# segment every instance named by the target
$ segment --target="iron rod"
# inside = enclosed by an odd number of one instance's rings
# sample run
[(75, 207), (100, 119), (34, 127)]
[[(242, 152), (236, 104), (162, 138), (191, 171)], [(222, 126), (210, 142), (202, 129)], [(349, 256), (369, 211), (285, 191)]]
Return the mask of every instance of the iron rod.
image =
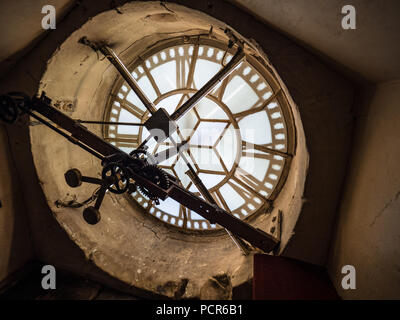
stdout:
[(228, 64), (215, 75), (199, 90), (191, 97), (177, 110), (171, 115), (171, 118), (176, 121), (189, 111), (220, 82), (224, 80), (226, 76), (227, 76), (233, 71), (236, 66), (238, 66), (245, 56), (242, 48), (238, 47), (237, 51)]
[(127, 68), (120, 59), (117, 55), (110, 47), (104, 45), (99, 47), (99, 49), (103, 54), (114, 66), (125, 80), (141, 101), (149, 112), (153, 115), (156, 111), (155, 105), (152, 103), (144, 92), (139, 86), (137, 82)]
[(77, 122), (85, 124), (96, 124), (113, 125), (120, 125), (137, 126), (144, 126), (144, 123), (138, 123), (124, 122), (120, 122), (102, 121), (97, 121), (83, 120), (79, 120), (78, 118)]
[[(203, 183), (192, 166), (184, 155), (182, 151), (179, 149), (177, 144), (171, 136), (170, 138), (171, 142), (173, 143), (179, 153), (189, 169), (186, 173), (200, 192), (207, 202), (213, 205), (218, 205), (214, 199), (209, 191)], [(241, 239), (232, 234), (229, 230), (225, 228), (225, 230), (232, 240), (241, 251), (244, 255), (248, 255), (249, 251), (248, 249)]]
[(105, 158), (98, 153), (82, 143), (78, 140), (62, 131), (51, 124), (47, 121), (36, 115), (32, 112), (27, 110), (25, 110), (28, 114), (36, 119), (51, 129), (64, 137), (71, 142), (77, 145), (86, 151), (90, 153), (101, 160), (105, 160), (103, 159)]

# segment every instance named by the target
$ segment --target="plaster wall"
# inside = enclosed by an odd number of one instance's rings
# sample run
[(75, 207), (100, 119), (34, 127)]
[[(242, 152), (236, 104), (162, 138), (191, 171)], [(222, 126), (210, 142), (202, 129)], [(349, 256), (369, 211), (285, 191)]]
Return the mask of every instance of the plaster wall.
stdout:
[(0, 168), (0, 257), (0, 291), (2, 281), (19, 269), (23, 267), (25, 263), (31, 259), (33, 255), (33, 248), (30, 235), (26, 210), (19, 185), (20, 181), (10, 152), (7, 132), (4, 126), (0, 124), (0, 159), (1, 163)]
[[(352, 156), (344, 194), (342, 201), (335, 234), (332, 244), (328, 268), (333, 282), (341, 296), (346, 299), (400, 299), (400, 173), (399, 169), (400, 149), (400, 81), (382, 84), (378, 87), (369, 106), (357, 121), (357, 127)], [(341, 271), (343, 265), (353, 265), (356, 270), (356, 290), (342, 290), (341, 283), (342, 276)]]
[[(378, 82), (383, 82), (396, 79), (400, 76), (400, 63), (398, 57), (400, 53), (400, 26), (399, 14), (400, 8), (400, 2), (396, 0), (373, 1), (357, 0), (274, 0), (230, 0), (239, 4), (264, 21), (317, 52), (323, 57), (325, 61), (330, 61), (337, 65), (339, 64), (359, 75), (371, 81)], [(341, 25), (344, 15), (341, 11), (344, 5), (352, 5), (355, 9), (356, 29), (344, 30)]]
[(4, 0), (0, 2), (0, 12), (1, 16), (0, 23), (0, 36), (2, 40), (0, 47), (0, 72), (5, 72), (15, 63), (45, 35), (48, 30), (43, 29), (41, 23), (46, 14), (42, 14), (42, 6), (49, 5), (55, 6), (56, 14), (56, 25), (68, 10), (74, 3), (74, 0), (54, 0), (50, 1), (46, 0), (30, 0), (8, 1)]

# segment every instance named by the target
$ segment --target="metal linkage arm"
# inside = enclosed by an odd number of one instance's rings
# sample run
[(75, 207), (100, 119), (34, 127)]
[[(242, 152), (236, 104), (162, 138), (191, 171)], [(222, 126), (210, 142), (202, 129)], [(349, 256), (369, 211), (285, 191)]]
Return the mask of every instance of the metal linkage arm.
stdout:
[(118, 71), (131, 88), (136, 94), (141, 101), (149, 112), (153, 114), (157, 111), (153, 103), (149, 99), (142, 89), (139, 86), (137, 82), (124, 64), (113, 50), (105, 44), (99, 44), (89, 41), (86, 37), (82, 37), (79, 42), (83, 44), (87, 45), (96, 51), (100, 51), (114, 66)]
[(175, 183), (174, 182), (168, 191), (168, 196), (177, 201), (189, 209), (194, 211), (212, 223), (217, 223), (237, 236), (244, 239), (256, 247), (267, 253), (275, 249), (279, 244), (279, 240), (263, 231), (248, 224), (232, 215), (226, 211), (220, 208), (216, 204), (211, 204), (204, 200), (194, 195), (190, 192), (184, 189)]
[(276, 238), (266, 233), (260, 229), (254, 227), (237, 218), (226, 211), (220, 208), (216, 204), (211, 204), (179, 186), (176, 181), (170, 181), (170, 186), (166, 191), (157, 185), (146, 179), (137, 173), (133, 172), (132, 177), (138, 184), (142, 184), (154, 194), (164, 201), (168, 197), (170, 197), (184, 206), (200, 215), (212, 223), (212, 224), (217, 223), (239, 237), (244, 239), (254, 246), (262, 250), (267, 253), (277, 248), (280, 241)]
[[(198, 176), (192, 166), (191, 167), (190, 163), (187, 164), (189, 169), (186, 173), (189, 176), (193, 183), (195, 185), (202, 195), (210, 204), (217, 205), (216, 201), (214, 199), (209, 191)], [(243, 253), (244, 255), (248, 255), (250, 252), (250, 250), (246, 244), (239, 238), (233, 234), (228, 230), (225, 228), (226, 231), (233, 241)]]
[[(164, 188), (148, 179), (137, 166), (138, 159), (135, 159), (116, 147), (91, 132), (78, 122), (51, 106), (51, 100), (46, 97), (43, 93), (40, 98), (34, 97), (29, 103), (29, 109), (24, 107), (23, 111), (36, 116), (39, 121), (47, 121), (37, 116), (34, 112), (38, 113), (59, 127), (48, 124), (51, 128), (87, 151), (96, 153), (103, 158), (103, 180), (107, 179), (107, 186), (111, 183), (113, 184), (109, 190), (119, 194), (129, 189), (129, 180), (133, 179), (137, 185), (145, 187), (154, 195), (163, 200), (170, 197), (189, 209), (192, 210), (211, 222), (212, 224), (217, 223), (239, 237), (247, 241), (256, 247), (266, 252), (274, 250), (279, 244), (279, 240), (259, 229), (255, 228), (220, 208), (215, 204), (206, 201), (179, 186), (177, 181), (166, 173), (165, 175), (168, 180), (168, 187)], [(99, 220), (97, 207), (89, 207), (84, 210), (85, 219), (90, 223), (95, 223)], [(112, 180), (108, 181), (106, 172), (115, 170), (115, 175), (111, 175)], [(102, 199), (105, 187), (102, 186), (101, 193), (97, 205), (99, 207)], [(116, 160), (122, 160), (124, 169), (113, 163)], [(118, 182), (122, 179), (125, 181), (125, 187), (120, 190)], [(101, 182), (96, 179), (87, 182), (98, 184)], [(6, 104), (2, 103), (0, 107), (7, 108)]]
[[(51, 106), (51, 100), (46, 97), (43, 92), (41, 98), (34, 97), (30, 105), (32, 111), (35, 111), (54, 123), (58, 126), (71, 134), (69, 140), (73, 142), (75, 141), (88, 147), (104, 157), (107, 157), (112, 155), (122, 153), (120, 149), (105, 141), (98, 136), (91, 132), (85, 127), (79, 123), (55, 108)], [(39, 119), (37, 120), (41, 121), (43, 120)]]
[(204, 97), (210, 92), (214, 89), (217, 84), (222, 81), (234, 70), (236, 66), (238, 66), (245, 56), (242, 47), (239, 46), (236, 53), (225, 67), (224, 67), (216, 74), (199, 90), (190, 98), (178, 109), (171, 115), (171, 118), (176, 121), (186, 114), (189, 111)]

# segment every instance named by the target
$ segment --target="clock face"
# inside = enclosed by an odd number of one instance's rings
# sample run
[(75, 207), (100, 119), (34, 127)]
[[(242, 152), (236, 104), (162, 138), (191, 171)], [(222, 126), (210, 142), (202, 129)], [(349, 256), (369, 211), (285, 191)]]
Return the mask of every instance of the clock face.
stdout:
[[(176, 142), (187, 141), (188, 147), (184, 154), (219, 206), (238, 218), (248, 220), (254, 215), (266, 212), (282, 186), (286, 177), (290, 161), (292, 135), (288, 108), (281, 88), (260, 61), (249, 55), (236, 68), (193, 108), (177, 121), (179, 129), (172, 136)], [(157, 108), (164, 108), (170, 115), (187, 100), (221, 69), (232, 58), (232, 54), (226, 51), (226, 44), (207, 39), (202, 40), (197, 38), (192, 40), (174, 39), (152, 48), (140, 56), (131, 66), (130, 70), (141, 88)], [(149, 214), (169, 224), (180, 228), (192, 230), (214, 230), (221, 227), (212, 224), (196, 213), (186, 208), (171, 198), (156, 204), (138, 191), (130, 196)], [(139, 99), (124, 81), (119, 79), (113, 89), (107, 111), (107, 121), (143, 123), (151, 116)], [(128, 153), (137, 147), (150, 133), (142, 126), (126, 126), (117, 124), (104, 126), (105, 139)], [(177, 178), (183, 187), (201, 197), (200, 193), (186, 173), (188, 169), (182, 157), (178, 154), (160, 163), (160, 167)], [(152, 138), (148, 144), (150, 153), (157, 153), (173, 146), (169, 138), (158, 144)]]

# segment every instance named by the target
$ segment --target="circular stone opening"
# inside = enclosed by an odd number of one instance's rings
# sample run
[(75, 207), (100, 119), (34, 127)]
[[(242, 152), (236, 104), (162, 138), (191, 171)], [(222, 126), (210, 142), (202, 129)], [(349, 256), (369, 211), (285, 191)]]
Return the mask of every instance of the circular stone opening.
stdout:
[[(278, 194), (287, 176), (289, 166), (288, 155), (293, 153), (293, 135), (289, 128), (293, 128), (288, 104), (280, 98), (283, 90), (275, 81), (264, 65), (248, 55), (235, 69), (192, 109), (177, 121), (178, 131), (172, 135), (173, 140), (168, 139), (159, 143), (152, 139), (147, 145), (149, 153), (156, 155), (173, 146), (173, 141), (186, 142), (187, 149), (183, 151), (183, 156), (177, 154), (160, 162), (160, 166), (167, 172), (181, 181), (183, 187), (197, 195), (202, 195), (187, 174), (186, 157), (218, 205), (242, 220), (249, 219), (252, 215), (265, 213), (274, 193)], [(163, 108), (171, 115), (181, 106), (225, 65), (230, 61), (233, 56), (225, 41), (210, 39), (209, 35), (190, 35), (185, 34), (161, 41), (141, 52), (129, 68), (133, 76), (147, 96), (153, 101), (157, 109)], [(115, 84), (106, 114), (106, 121), (113, 123), (104, 127), (105, 137), (114, 145), (129, 153), (138, 147), (150, 134), (144, 127), (129, 127), (117, 123), (145, 123), (150, 115), (146, 108), (126, 82), (121, 79)], [(171, 199), (156, 204), (142, 192), (134, 192), (131, 197), (150, 214), (169, 224), (187, 230), (198, 230), (207, 231), (216, 230), (221, 227), (211, 223), (192, 210), (188, 209)]]
[[(101, 208), (101, 220), (96, 226), (86, 224), (82, 217), (82, 209), (58, 207), (55, 202), (82, 201), (94, 193), (95, 187), (86, 183), (75, 189), (69, 188), (64, 181), (64, 173), (71, 168), (78, 168), (86, 176), (99, 177), (102, 169), (98, 160), (43, 126), (34, 126), (30, 128), (33, 155), (38, 175), (49, 205), (56, 219), (89, 259), (102, 270), (134, 287), (175, 298), (230, 298), (232, 288), (242, 284), (252, 278), (252, 256), (244, 256), (223, 229), (210, 223), (194, 213), (184, 214), (177, 205), (165, 201), (164, 207), (154, 205), (138, 192), (126, 197), (107, 193)], [(308, 160), (303, 131), (298, 112), (283, 83), (262, 52), (247, 44), (246, 61), (236, 68), (227, 83), (223, 83), (206, 97), (198, 107), (181, 119), (180, 126), (190, 129), (176, 140), (189, 138), (190, 150), (203, 149), (222, 154), (225, 165), (220, 178), (214, 168), (200, 167), (201, 173), (215, 176), (207, 182), (219, 203), (243, 220), (281, 239), (280, 252), (289, 240), (300, 212)], [(168, 80), (163, 81), (162, 65), (179, 57), (181, 63), (190, 69), (197, 40), (199, 60), (210, 66), (197, 69), (210, 74), (211, 63), (219, 63), (233, 55), (230, 51), (223, 57), (228, 39), (223, 32), (227, 27), (224, 23), (202, 13), (174, 4), (168, 4), (169, 11), (158, 2), (135, 2), (120, 7), (121, 15), (113, 10), (102, 13), (92, 19), (71, 35), (49, 61), (38, 92), (44, 90), (55, 106), (75, 119), (144, 122), (148, 116), (145, 112), (135, 113), (123, 106), (129, 103), (142, 110), (130, 94), (130, 90), (110, 63), (78, 42), (84, 36), (93, 41), (106, 41), (129, 67), (139, 82), (147, 76), (147, 89), (157, 107), (163, 107), (171, 113), (183, 101), (201, 87), (207, 76), (194, 73), (191, 86), (185, 80), (168, 87)], [(89, 124), (88, 129), (129, 152), (136, 144), (121, 142), (121, 135), (137, 136), (136, 145), (147, 136), (143, 128), (135, 132), (116, 125), (102, 126)], [(244, 187), (238, 173), (251, 170), (242, 163), (245, 153), (259, 154), (259, 144), (274, 151), (263, 165), (265, 156), (256, 156), (261, 162), (255, 166), (257, 181), (251, 181), (252, 188)], [(211, 123), (219, 131), (222, 123), (224, 134), (232, 128), (231, 139), (225, 151), (210, 142), (214, 137), (206, 125), (205, 133), (193, 138), (202, 123)], [(214, 296), (204, 295), (211, 280), (224, 279), (225, 286)], [(247, 110), (262, 107), (264, 112), (262, 125), (255, 125), (260, 118)], [(167, 161), (164, 166), (183, 180), (184, 170), (178, 171)], [(242, 102), (235, 94), (244, 88), (250, 88)], [(223, 191), (224, 186), (228, 186), (238, 194), (236, 203), (231, 191)], [(256, 100), (251, 107), (245, 105), (253, 94)], [(169, 147), (153, 144), (153, 152)], [(256, 130), (252, 137), (245, 129), (247, 125)], [(190, 185), (190, 181), (184, 186), (194, 192)], [(142, 80), (141, 86), (146, 89), (146, 81)], [(278, 221), (285, 221), (279, 227)], [(223, 86), (225, 91), (219, 95)]]

